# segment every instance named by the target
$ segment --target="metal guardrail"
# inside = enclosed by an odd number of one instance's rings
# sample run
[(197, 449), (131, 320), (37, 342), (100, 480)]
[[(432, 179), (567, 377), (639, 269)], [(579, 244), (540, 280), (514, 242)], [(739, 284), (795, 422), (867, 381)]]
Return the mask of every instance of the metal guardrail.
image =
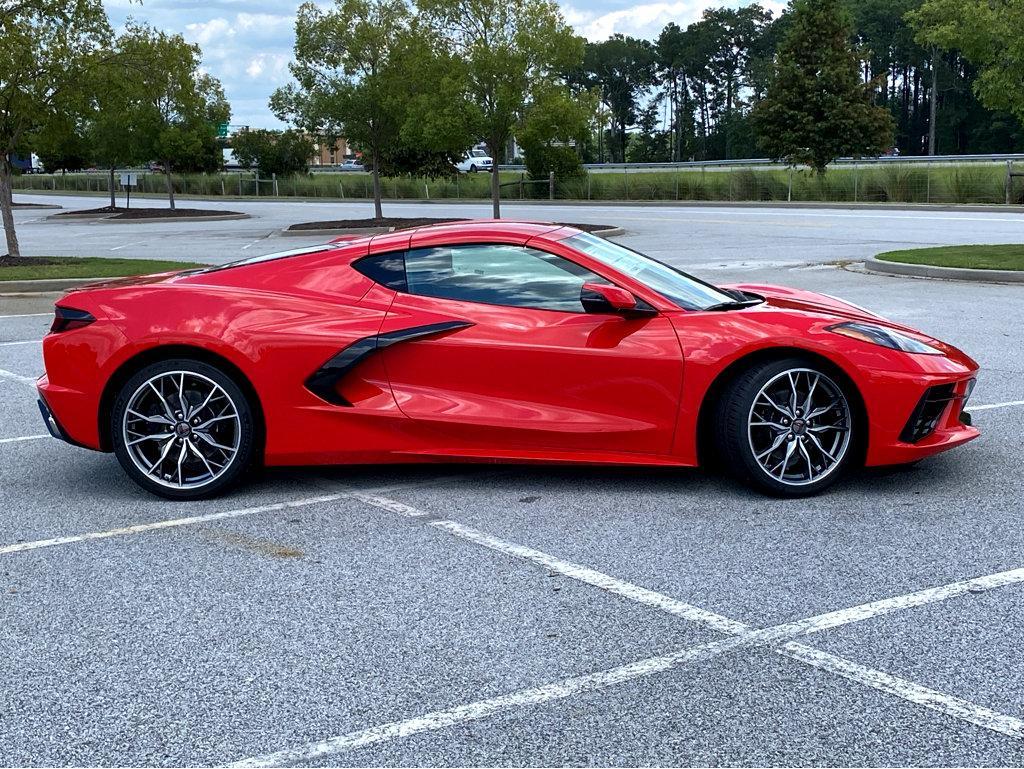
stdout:
[[(583, 164), (584, 170), (601, 172), (616, 171), (647, 171), (714, 168), (741, 168), (753, 166), (788, 168), (787, 164), (767, 158), (636, 163), (603, 163)], [(838, 158), (832, 165), (909, 164), (948, 164), (978, 162), (987, 162), (1024, 161), (1024, 153), (998, 153), (994, 154), (885, 156), (865, 158)], [(510, 171), (525, 171), (525, 164), (500, 164), (498, 169)]]

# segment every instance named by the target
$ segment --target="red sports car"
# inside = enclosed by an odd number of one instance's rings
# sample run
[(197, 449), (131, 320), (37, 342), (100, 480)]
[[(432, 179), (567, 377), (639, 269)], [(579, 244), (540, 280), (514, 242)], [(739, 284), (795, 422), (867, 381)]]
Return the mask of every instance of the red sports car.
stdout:
[(43, 348), (47, 373), (38, 382), (41, 412), (53, 435), (83, 448), (112, 452), (141, 487), (167, 497), (189, 500), (222, 492), (255, 466), (467, 460), (693, 466), (715, 459), (736, 476), (769, 493), (792, 496), (819, 492), (852, 466), (911, 462), (978, 437), (964, 408), (979, 367), (970, 357), (949, 345), (832, 297), (760, 284), (716, 287), (626, 247), (567, 226), (505, 221), (480, 221), (419, 228), (252, 258), (221, 266), (95, 284), (62, 297)]

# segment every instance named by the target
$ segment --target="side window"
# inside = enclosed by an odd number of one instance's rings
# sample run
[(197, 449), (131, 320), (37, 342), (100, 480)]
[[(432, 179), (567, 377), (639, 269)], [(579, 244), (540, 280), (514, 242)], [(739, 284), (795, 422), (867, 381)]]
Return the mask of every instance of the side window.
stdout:
[(406, 291), (406, 280), (404, 256), (404, 252), (394, 252), (365, 257), (353, 263), (352, 267), (368, 278), (395, 291)]
[(491, 244), (418, 248), (407, 252), (405, 263), (408, 292), (418, 295), (497, 305), (584, 313), (580, 298), (582, 285), (587, 282), (608, 283), (604, 279), (573, 262), (539, 250), (520, 246)]

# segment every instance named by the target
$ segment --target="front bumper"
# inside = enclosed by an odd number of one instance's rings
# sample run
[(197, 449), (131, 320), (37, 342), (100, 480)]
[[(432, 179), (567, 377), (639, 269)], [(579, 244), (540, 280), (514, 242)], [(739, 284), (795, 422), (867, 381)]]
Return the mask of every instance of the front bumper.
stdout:
[[(876, 422), (872, 425), (866, 461), (867, 466), (898, 464), (912, 462), (954, 448), (978, 437), (981, 431), (971, 425), (971, 418), (965, 407), (974, 385), (976, 371), (955, 378), (919, 383), (912, 391), (913, 402), (908, 409), (905, 390), (898, 396), (891, 390), (892, 399), (902, 401), (903, 416), (893, 424), (880, 425)], [(922, 422), (921, 413), (924, 404), (935, 403), (933, 393), (952, 389), (947, 398), (944, 392), (940, 406)]]

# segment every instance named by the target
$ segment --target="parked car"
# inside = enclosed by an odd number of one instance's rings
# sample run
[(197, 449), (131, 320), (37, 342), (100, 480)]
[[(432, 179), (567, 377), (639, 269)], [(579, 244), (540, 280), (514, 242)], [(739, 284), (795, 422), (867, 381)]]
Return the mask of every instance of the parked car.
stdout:
[(493, 159), (482, 150), (471, 150), (456, 166), (458, 171), (464, 173), (475, 173), (479, 171), (491, 171), (493, 164)]
[(354, 171), (362, 172), (366, 170), (365, 167), (360, 159), (346, 159), (338, 168), (338, 170), (343, 172)]
[(965, 409), (979, 366), (950, 344), (831, 296), (771, 285), (714, 286), (633, 250), (569, 226), (501, 220), (434, 225), (259, 256), (220, 266), (107, 281), (71, 291), (57, 301), (52, 328), (42, 343), (46, 372), (37, 382), (42, 415), (52, 435), (76, 446), (114, 453), (129, 476), (144, 489), (172, 499), (207, 498), (241, 480), (251, 466), (451, 461), (539, 462), (687, 467), (717, 459), (736, 476), (770, 495), (799, 496), (821, 491), (852, 467), (911, 463), (978, 437)]

